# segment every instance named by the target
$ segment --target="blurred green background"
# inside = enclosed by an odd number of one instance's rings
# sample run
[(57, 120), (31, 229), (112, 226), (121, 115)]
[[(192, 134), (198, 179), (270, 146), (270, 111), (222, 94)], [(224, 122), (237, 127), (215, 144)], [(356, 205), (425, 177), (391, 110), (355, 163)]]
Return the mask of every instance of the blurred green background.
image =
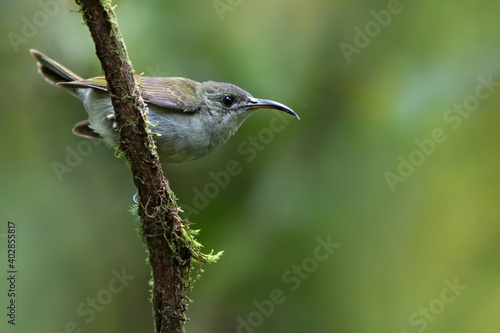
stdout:
[[(164, 170), (186, 213), (201, 231), (199, 240), (209, 249), (226, 251), (219, 263), (208, 266), (193, 290), (186, 332), (262, 332), (499, 332), (500, 299), (500, 155), (499, 148), (500, 64), (500, 1), (472, 1), (289, 1), (116, 1), (118, 21), (136, 72), (154, 76), (183, 76), (200, 81), (209, 80), (232, 82), (258, 97), (277, 100), (292, 107), (302, 119), (278, 118), (275, 111), (258, 111), (225, 146), (206, 158), (179, 165), (168, 165)], [(84, 77), (101, 75), (92, 40), (74, 2), (1, 0), (0, 5), (1, 56), (0, 125), (0, 219), (2, 332), (153, 332), (148, 283), (150, 272), (134, 218), (127, 212), (135, 192), (128, 167), (103, 145), (95, 146), (71, 134), (72, 125), (86, 117), (80, 101), (41, 80), (28, 49), (37, 48)], [(17, 223), (18, 269), (17, 326), (7, 325), (6, 235), (8, 219)], [(242, 169), (224, 186), (216, 186), (212, 175), (222, 172), (233, 159)], [(54, 162), (67, 165), (67, 154), (79, 149), (85, 153), (59, 178), (53, 170)], [(320, 248), (319, 240), (340, 244), (331, 254)], [(129, 279), (115, 285), (115, 275), (125, 272)], [(240, 150), (251, 147), (252, 136), (258, 138), (252, 154)], [(269, 300), (277, 294), (281, 295), (272, 307)], [(430, 141), (437, 129), (439, 142)]]

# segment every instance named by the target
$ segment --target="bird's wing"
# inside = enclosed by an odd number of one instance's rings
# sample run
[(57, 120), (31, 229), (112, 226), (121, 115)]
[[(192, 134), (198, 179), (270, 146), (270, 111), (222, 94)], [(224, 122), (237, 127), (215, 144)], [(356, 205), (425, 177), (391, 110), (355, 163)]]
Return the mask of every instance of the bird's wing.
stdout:
[(199, 101), (196, 92), (197, 87), (200, 83), (189, 79), (177, 77), (150, 77), (138, 76), (137, 79), (139, 84), (139, 88), (142, 96), (145, 101), (158, 106), (176, 110), (181, 110), (184, 112), (194, 112), (199, 110)]
[(103, 91), (107, 91), (107, 84), (105, 79), (102, 75), (101, 77), (96, 77), (84, 80), (78, 80), (66, 82), (60, 82), (56, 84), (59, 86), (65, 88), (90, 88), (97, 89)]
[[(152, 77), (136, 76), (138, 83), (140, 93), (146, 103), (155, 105), (161, 107), (184, 112), (196, 112), (199, 108), (199, 103), (196, 91), (198, 82), (186, 78), (168, 77)], [(79, 81), (63, 82), (56, 84), (65, 88), (91, 88), (103, 91), (107, 91), (107, 84), (105, 78), (101, 76)]]

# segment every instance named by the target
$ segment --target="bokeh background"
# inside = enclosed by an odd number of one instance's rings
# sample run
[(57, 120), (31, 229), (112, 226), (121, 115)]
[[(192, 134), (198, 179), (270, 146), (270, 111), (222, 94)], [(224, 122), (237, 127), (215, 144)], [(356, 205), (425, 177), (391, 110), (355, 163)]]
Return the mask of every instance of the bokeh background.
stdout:
[[(499, 332), (500, 300), (500, 130), (500, 86), (495, 83), (483, 87), (480, 77), (500, 83), (500, 2), (491, 0), (387, 1), (262, 0), (252, 1), (157, 1), (117, 1), (116, 14), (136, 72), (157, 76), (185, 76), (199, 81), (212, 80), (235, 83), (260, 98), (274, 99), (290, 106), (301, 116), (300, 122), (263, 109), (251, 117), (225, 146), (204, 159), (178, 165), (169, 165), (164, 169), (183, 208), (201, 232), (199, 239), (207, 250), (226, 251), (219, 262), (208, 266), (192, 292), (187, 332), (254, 332)], [(101, 75), (92, 40), (73, 1), (0, 1), (0, 6), (1, 87), (0, 92), (0, 239), (2, 332), (153, 332), (152, 315), (148, 300), (150, 272), (135, 220), (128, 212), (135, 191), (127, 165), (103, 145), (93, 145), (71, 134), (72, 125), (86, 117), (80, 101), (41, 80), (28, 48), (38, 49), (85, 77)], [(17, 326), (7, 325), (6, 236), (8, 219), (17, 223), (18, 267)], [(241, 170), (222, 186), (214, 187), (213, 175), (224, 171), (230, 161), (237, 161)], [(120, 292), (109, 292), (116, 272), (129, 276)], [(321, 241), (339, 244), (331, 254), (316, 249)], [(279, 304), (268, 306), (274, 290), (282, 291)], [(59, 178), (54, 171), (54, 163), (69, 167)], [(253, 155), (240, 151), (251, 147), (252, 137), (257, 137)], [(80, 149), (85, 153), (68, 161), (68, 153)], [(211, 198), (200, 199), (206, 188), (212, 188)], [(437, 129), (440, 142), (429, 143)], [(478, 100), (476, 91), (488, 97)], [(281, 131), (271, 130), (278, 123)]]

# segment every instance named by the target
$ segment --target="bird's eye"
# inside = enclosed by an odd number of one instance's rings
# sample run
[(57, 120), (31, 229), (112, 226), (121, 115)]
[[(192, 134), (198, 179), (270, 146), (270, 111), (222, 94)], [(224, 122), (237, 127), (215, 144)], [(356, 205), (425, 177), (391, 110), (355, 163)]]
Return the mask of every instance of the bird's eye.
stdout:
[(222, 99), (222, 104), (227, 107), (230, 107), (234, 102), (234, 98), (230, 95), (224, 95)]

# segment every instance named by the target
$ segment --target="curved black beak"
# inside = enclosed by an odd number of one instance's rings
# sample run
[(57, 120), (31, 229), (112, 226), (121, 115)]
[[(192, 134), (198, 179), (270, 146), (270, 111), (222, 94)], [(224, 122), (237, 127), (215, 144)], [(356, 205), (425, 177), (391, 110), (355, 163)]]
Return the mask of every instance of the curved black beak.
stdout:
[(287, 113), (295, 117), (300, 120), (300, 117), (291, 109), (285, 105), (274, 101), (263, 99), (257, 99), (253, 98), (251, 99), (250, 99), (246, 106), (250, 109), (256, 109), (261, 108), (274, 109), (282, 111)]

